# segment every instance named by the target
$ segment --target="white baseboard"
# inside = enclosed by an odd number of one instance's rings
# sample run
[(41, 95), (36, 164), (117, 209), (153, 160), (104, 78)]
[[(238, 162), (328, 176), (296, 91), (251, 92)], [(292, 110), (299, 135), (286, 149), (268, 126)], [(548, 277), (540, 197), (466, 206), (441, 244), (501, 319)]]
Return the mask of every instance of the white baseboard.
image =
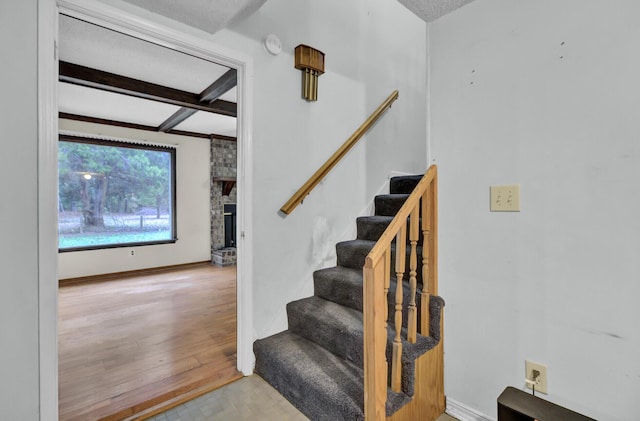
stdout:
[[(390, 179), (392, 176), (390, 175), (380, 186), (378, 190), (370, 200), (364, 209), (360, 212), (360, 216), (367, 216), (374, 215), (375, 205), (374, 207), (375, 196), (379, 195), (388, 194), (389, 192)], [(355, 233), (355, 228), (353, 232)]]
[(390, 178), (398, 176), (406, 176), (417, 175), (413, 173), (412, 173), (396, 171), (391, 171), (389, 175), (389, 179)]
[(447, 397), (446, 402), (446, 413), (451, 416), (461, 421), (495, 421), (495, 419), (490, 417), (475, 410), (453, 399)]
[[(390, 171), (389, 175), (385, 181), (381, 184), (378, 190), (374, 195), (360, 214), (362, 216), (369, 216), (374, 214), (375, 208), (374, 203), (376, 195), (388, 194), (390, 185), (390, 179), (397, 176), (401, 176), (414, 175), (414, 174), (404, 172), (396, 171)], [(352, 233), (355, 233), (355, 229), (353, 229)]]

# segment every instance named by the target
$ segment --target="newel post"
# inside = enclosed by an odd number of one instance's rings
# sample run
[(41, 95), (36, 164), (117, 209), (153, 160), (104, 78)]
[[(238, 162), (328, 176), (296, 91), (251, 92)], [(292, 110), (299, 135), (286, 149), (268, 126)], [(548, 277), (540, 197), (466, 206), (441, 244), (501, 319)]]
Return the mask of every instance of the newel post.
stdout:
[(364, 356), (364, 412), (366, 421), (384, 421), (386, 417), (385, 409), (387, 394), (387, 380), (386, 345), (387, 340), (386, 323), (386, 304), (384, 294), (385, 272), (390, 272), (385, 263), (388, 259), (384, 256), (375, 262), (368, 256), (363, 270), (364, 280), (363, 290)]

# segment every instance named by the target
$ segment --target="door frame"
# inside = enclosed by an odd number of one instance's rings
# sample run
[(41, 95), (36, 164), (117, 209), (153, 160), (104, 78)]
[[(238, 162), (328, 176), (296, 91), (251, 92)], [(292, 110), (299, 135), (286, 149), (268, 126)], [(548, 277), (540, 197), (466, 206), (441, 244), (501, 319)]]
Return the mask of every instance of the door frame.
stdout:
[(118, 8), (96, 0), (58, 0), (57, 8), (53, 0), (38, 0), (38, 103), (39, 125), (38, 156), (39, 280), (39, 346), (40, 376), (40, 420), (57, 419), (58, 402), (57, 298), (57, 170), (58, 107), (57, 88), (58, 70), (57, 47), (59, 14), (64, 14), (187, 54), (237, 69), (238, 85), (237, 139), (238, 146), (237, 163), (238, 212), (237, 217), (239, 240), (237, 246), (237, 368), (245, 375), (253, 374), (254, 360), (252, 349), (253, 338), (252, 259), (253, 244), (252, 231), (252, 161), (253, 59), (247, 55), (216, 44), (206, 39), (210, 35), (196, 29), (185, 27), (168, 19), (154, 18), (152, 14), (128, 5)]

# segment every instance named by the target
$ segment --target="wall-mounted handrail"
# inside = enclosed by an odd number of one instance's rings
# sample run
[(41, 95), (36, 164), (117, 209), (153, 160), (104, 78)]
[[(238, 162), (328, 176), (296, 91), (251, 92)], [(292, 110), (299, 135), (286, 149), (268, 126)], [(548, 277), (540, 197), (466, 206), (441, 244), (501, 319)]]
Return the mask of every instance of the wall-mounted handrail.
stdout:
[[(430, 295), (438, 293), (437, 260), (437, 168), (434, 164), (427, 171), (367, 256), (363, 270), (364, 281), (363, 289), (364, 355), (364, 401), (366, 421), (385, 421), (385, 408), (388, 384), (394, 392), (400, 392), (402, 371), (401, 358), (402, 352), (403, 310), (407, 313), (406, 341), (415, 344), (417, 335), (429, 336), (429, 326), (430, 318), (429, 309)], [(397, 281), (395, 299), (394, 314), (388, 314), (388, 296), (392, 267)], [(387, 320), (395, 330), (389, 371), (386, 359), (387, 331)], [(403, 303), (402, 281), (406, 265), (409, 270), (408, 282), (410, 290), (409, 303)], [(417, 277), (420, 272), (423, 286), (420, 295), (420, 309), (416, 305)], [(422, 260), (418, 261), (418, 249), (421, 233), (422, 235)], [(409, 245), (409, 259), (407, 264), (407, 241)], [(396, 263), (392, 266), (392, 255)], [(395, 249), (391, 246), (395, 239)], [(386, 379), (389, 372), (390, 379)]]
[(399, 96), (398, 90), (395, 90), (367, 119), (343, 144), (298, 190), (281, 208), (280, 211), (288, 215), (298, 206), (311, 191), (331, 170), (347, 153), (358, 141), (377, 121)]

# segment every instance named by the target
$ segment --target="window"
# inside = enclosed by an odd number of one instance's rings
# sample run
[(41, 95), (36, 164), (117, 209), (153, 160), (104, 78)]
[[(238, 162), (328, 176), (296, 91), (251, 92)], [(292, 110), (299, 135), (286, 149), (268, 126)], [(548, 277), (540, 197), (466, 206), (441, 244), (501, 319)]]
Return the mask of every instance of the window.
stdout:
[(59, 218), (58, 227), (60, 252), (166, 243), (176, 242), (175, 181), (175, 149), (171, 147), (156, 146), (66, 135), (61, 135), (59, 145), (59, 175), (58, 183), (59, 191), (58, 202)]

